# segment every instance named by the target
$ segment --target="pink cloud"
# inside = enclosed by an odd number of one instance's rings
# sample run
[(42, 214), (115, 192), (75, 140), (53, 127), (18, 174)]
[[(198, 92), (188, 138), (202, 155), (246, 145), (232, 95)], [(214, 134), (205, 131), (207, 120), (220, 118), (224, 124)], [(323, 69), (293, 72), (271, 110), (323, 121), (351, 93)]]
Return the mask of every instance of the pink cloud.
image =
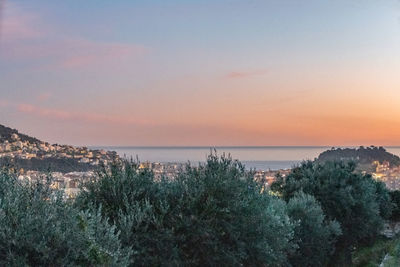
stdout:
[(43, 33), (39, 28), (34, 26), (38, 20), (37, 16), (23, 9), (21, 6), (14, 2), (10, 1), (5, 1), (5, 5), (3, 5), (2, 23), (1, 32), (1, 40), (7, 42), (22, 40), (27, 39), (31, 39), (40, 37)]
[(229, 79), (245, 78), (247, 77), (260, 75), (264, 75), (268, 72), (265, 70), (257, 70), (259, 71), (242, 72), (235, 71), (233, 72), (228, 73), (225, 77)]
[(17, 104), (13, 106), (19, 111), (19, 112), (37, 117), (58, 120), (78, 122), (91, 123), (99, 123), (103, 124), (106, 123), (126, 125), (152, 125), (152, 122), (145, 120), (130, 118), (132, 117), (114, 116), (94, 113), (80, 112), (74, 112), (56, 109), (45, 108), (29, 104)]
[(147, 53), (148, 49), (142, 46), (133, 44), (110, 43), (104, 42), (94, 42), (89, 40), (79, 39), (61, 39), (57, 40), (29, 43), (9, 43), (3, 46), (3, 57), (8, 60), (26, 62), (24, 61), (35, 60), (35, 64), (41, 64), (34, 68), (55, 69), (71, 69), (93, 67), (93, 68), (104, 67), (110, 68), (113, 65), (118, 65), (125, 62), (130, 63), (134, 62), (141, 56)]
[(10, 61), (23, 63), (32, 62), (35, 69), (75, 69), (90, 68), (95, 70), (102, 67), (111, 68), (125, 62), (130, 64), (149, 51), (143, 46), (134, 44), (124, 43), (93, 41), (84, 38), (65, 36), (54, 30), (47, 28), (39, 16), (23, 9), (22, 5), (12, 4), (8, 0), (5, 10), (4, 20), (2, 29), (0, 57)]

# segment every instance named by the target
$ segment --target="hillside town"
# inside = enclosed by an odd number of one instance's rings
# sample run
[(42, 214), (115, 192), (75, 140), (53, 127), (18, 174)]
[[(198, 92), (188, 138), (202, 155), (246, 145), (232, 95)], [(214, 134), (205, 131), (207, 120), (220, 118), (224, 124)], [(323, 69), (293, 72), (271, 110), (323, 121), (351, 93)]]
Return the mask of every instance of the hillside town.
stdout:
[(372, 176), (376, 179), (381, 181), (385, 183), (387, 187), (391, 190), (399, 190), (400, 188), (400, 166), (391, 166), (389, 162), (385, 161), (382, 163), (378, 162), (380, 161), (375, 161), (374, 160), (373, 165), (375, 168), (375, 172), (372, 173)]
[[(38, 165), (48, 166), (45, 165), (55, 161), (59, 164), (49, 169), (51, 175), (53, 187), (64, 190), (67, 197), (74, 197), (79, 191), (80, 186), (85, 182), (95, 177), (95, 170), (100, 166), (107, 166), (109, 163), (122, 161), (115, 151), (97, 150), (93, 150), (86, 147), (78, 147), (67, 145), (52, 144), (18, 133), (17, 131), (3, 126), (3, 132), (7, 133), (0, 136), (0, 160), (8, 160), (14, 163), (15, 170), (18, 174), (20, 179), (25, 179), (31, 181), (45, 181), (48, 173), (42, 168), (38, 168)], [(167, 179), (174, 179), (180, 172), (186, 168), (186, 163), (179, 163), (141, 162), (138, 169), (151, 169), (156, 180)], [(254, 178), (268, 186), (274, 181), (275, 177), (278, 172), (285, 176), (289, 170), (270, 171), (256, 170)], [(60, 171), (60, 164), (72, 165), (76, 171)]]
[(102, 164), (106, 165), (111, 162), (118, 159), (118, 155), (114, 151), (96, 150), (91, 150), (86, 147), (76, 147), (68, 145), (61, 145), (55, 144), (53, 145), (46, 142), (35, 142), (33, 143), (26, 140), (22, 140), (18, 134), (15, 133), (11, 135), (11, 140), (6, 140), (0, 144), (0, 158), (8, 158), (12, 159), (14, 158), (26, 160), (37, 159), (47, 159), (51, 158), (56, 159), (73, 159), (79, 163), (88, 164), (95, 166)]
[[(52, 186), (64, 190), (67, 196), (73, 197), (79, 192), (79, 188), (81, 184), (96, 176), (95, 173), (99, 166), (106, 166), (110, 163), (115, 162), (120, 162), (121, 158), (113, 151), (90, 149), (86, 147), (78, 147), (67, 145), (50, 144), (19, 133), (15, 130), (7, 128), (8, 134), (0, 137), (0, 160), (3, 165), (8, 160), (14, 163), (20, 179), (37, 180), (41, 180), (46, 179), (46, 171), (45, 167), (49, 164), (52, 178)], [(370, 172), (375, 179), (382, 181), (386, 184), (389, 189), (394, 190), (400, 189), (400, 167), (388, 161), (382, 161), (375, 160), (371, 164), (367, 164), (369, 170), (363, 172)], [(152, 162), (141, 162), (138, 169), (151, 169), (156, 180), (167, 179), (174, 179), (180, 172), (186, 168), (186, 163)], [(266, 186), (270, 186), (275, 180), (278, 173), (284, 177), (289, 174), (290, 169), (284, 169), (280, 170), (254, 170), (254, 178)], [(69, 168), (62, 168), (64, 164)], [(57, 163), (54, 166), (49, 163)]]

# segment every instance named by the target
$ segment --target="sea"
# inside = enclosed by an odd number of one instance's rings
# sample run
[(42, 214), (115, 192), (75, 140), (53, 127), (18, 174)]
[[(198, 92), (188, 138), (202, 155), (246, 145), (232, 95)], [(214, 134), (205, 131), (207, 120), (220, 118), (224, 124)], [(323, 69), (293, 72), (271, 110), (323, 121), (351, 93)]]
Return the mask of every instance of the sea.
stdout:
[[(98, 146), (89, 148), (94, 149), (101, 149), (115, 151), (122, 157), (137, 159), (141, 162), (180, 163), (185, 163), (189, 162), (194, 165), (205, 162), (208, 155), (215, 152), (219, 155), (229, 155), (234, 159), (241, 161), (247, 169), (266, 170), (273, 170), (288, 169), (293, 167), (305, 160), (312, 160), (318, 157), (320, 153), (332, 148), (327, 146), (251, 146), (230, 147), (226, 146), (220, 147), (151, 147), (126, 146)], [(396, 155), (400, 156), (400, 147), (385, 147), (387, 151)]]

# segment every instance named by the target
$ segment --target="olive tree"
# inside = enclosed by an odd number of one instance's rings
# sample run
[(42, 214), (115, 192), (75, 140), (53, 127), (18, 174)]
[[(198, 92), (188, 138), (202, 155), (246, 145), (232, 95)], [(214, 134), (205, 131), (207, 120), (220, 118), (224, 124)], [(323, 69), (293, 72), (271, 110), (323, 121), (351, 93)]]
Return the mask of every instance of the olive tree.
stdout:
[(88, 183), (77, 200), (77, 204), (83, 208), (90, 206), (101, 207), (104, 216), (116, 224), (121, 234), (121, 240), (124, 245), (133, 248), (132, 265), (139, 266), (172, 265), (215, 266), (227, 265), (267, 266), (281, 266), (287, 264), (287, 254), (292, 251), (293, 226), (287, 215), (285, 202), (264, 192), (261, 185), (255, 182), (252, 173), (246, 171), (240, 163), (229, 158), (210, 155), (206, 163), (196, 167), (188, 166), (176, 179), (156, 181), (151, 171), (139, 169), (137, 164), (127, 163), (122, 166), (115, 166), (110, 170), (104, 170), (99, 179)]
[(129, 264), (130, 249), (121, 247), (116, 228), (103, 219), (99, 210), (79, 210), (73, 207), (64, 197), (62, 193), (50, 187), (51, 180), (32, 182), (18, 180), (16, 176), (4, 171), (0, 173), (0, 266), (61, 266), (92, 265), (125, 266)]
[(295, 225), (294, 241), (297, 245), (297, 249), (294, 253), (290, 255), (290, 263), (294, 266), (326, 266), (329, 261), (330, 256), (333, 254), (336, 240), (341, 234), (340, 224), (337, 221), (327, 220), (319, 204), (313, 196), (299, 192), (294, 197), (289, 200), (287, 207), (289, 217)]
[(351, 252), (352, 248), (361, 242), (375, 238), (383, 226), (383, 219), (391, 214), (383, 209), (390, 206), (390, 198), (387, 197), (387, 189), (380, 183), (376, 183), (370, 175), (361, 173), (355, 171), (356, 163), (337, 161), (317, 162), (307, 161), (292, 170), (290, 174), (286, 177), (278, 177), (277, 181), (273, 184), (271, 188), (279, 193), (285, 200), (289, 200), (295, 196), (297, 192), (301, 191), (314, 197), (320, 204), (324, 213), (329, 220), (335, 220), (340, 223), (342, 234), (336, 244), (336, 260), (343, 256), (343, 261), (348, 264), (351, 260)]

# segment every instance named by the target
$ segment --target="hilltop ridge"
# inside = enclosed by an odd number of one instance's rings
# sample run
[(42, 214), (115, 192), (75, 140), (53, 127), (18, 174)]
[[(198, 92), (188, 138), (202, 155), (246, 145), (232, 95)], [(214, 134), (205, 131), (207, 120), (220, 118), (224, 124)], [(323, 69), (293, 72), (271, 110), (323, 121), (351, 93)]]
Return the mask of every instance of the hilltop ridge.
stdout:
[(341, 160), (352, 160), (358, 163), (363, 164), (373, 164), (374, 162), (378, 162), (381, 164), (387, 162), (392, 166), (400, 166), (400, 157), (391, 153), (387, 152), (385, 148), (373, 146), (367, 147), (360, 146), (359, 148), (333, 148), (329, 150), (322, 152), (317, 159), (318, 161)]
[(19, 133), (19, 131), (15, 129), (13, 129), (9, 127), (3, 126), (5, 125), (0, 124), (0, 142), (3, 143), (6, 141), (10, 142), (11, 141), (13, 140), (13, 136), (17, 135), (19, 136), (19, 140), (23, 142), (26, 141), (30, 142), (31, 143), (38, 143), (42, 142), (38, 139), (34, 137), (29, 136), (25, 134)]
[(78, 147), (67, 145), (50, 144), (33, 137), (21, 133), (15, 129), (0, 125), (0, 167), (6, 165), (11, 165), (19, 170), (44, 171), (66, 172), (81, 171), (88, 171), (93, 170), (102, 165), (107, 165), (109, 162), (118, 161), (119, 157), (115, 151), (95, 150), (88, 149), (87, 147)]

